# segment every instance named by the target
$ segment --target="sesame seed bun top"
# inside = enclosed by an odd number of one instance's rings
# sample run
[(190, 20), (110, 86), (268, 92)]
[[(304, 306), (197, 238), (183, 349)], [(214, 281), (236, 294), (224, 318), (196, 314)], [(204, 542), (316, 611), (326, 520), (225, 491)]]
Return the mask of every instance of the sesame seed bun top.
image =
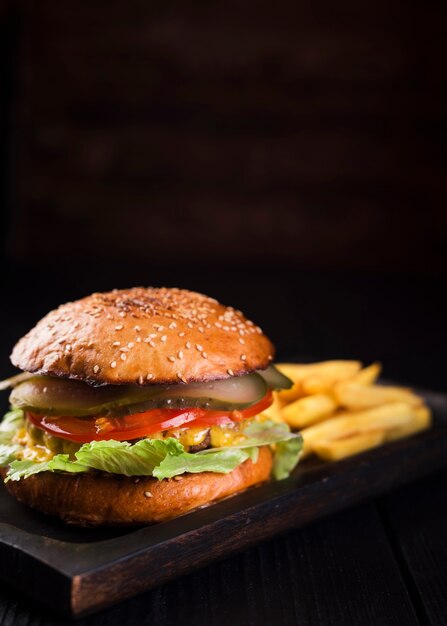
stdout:
[(274, 349), (270, 341), (254, 323), (246, 319), (242, 313), (199, 293), (173, 288), (137, 288), (93, 294), (80, 300), (68, 303), (49, 313), (26, 335), (16, 344), (11, 355), (12, 364), (25, 371), (80, 380), (93, 384), (177, 384), (227, 378), (267, 367), (273, 359)]

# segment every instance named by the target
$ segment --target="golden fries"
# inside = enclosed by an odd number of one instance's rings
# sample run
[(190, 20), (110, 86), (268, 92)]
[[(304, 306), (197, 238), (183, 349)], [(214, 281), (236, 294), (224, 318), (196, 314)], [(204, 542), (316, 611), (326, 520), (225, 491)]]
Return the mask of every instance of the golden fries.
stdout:
[(344, 439), (332, 440), (324, 440), (320, 441), (314, 446), (313, 450), (321, 459), (329, 461), (335, 461), (381, 445), (385, 439), (385, 433), (382, 431), (374, 431), (365, 433), (354, 435)]
[(360, 410), (380, 405), (391, 402), (405, 402), (413, 406), (420, 406), (422, 403), (422, 399), (409, 390), (401, 387), (377, 385), (366, 385), (348, 381), (344, 381), (337, 383), (334, 387), (334, 394), (340, 406), (353, 410)]
[(424, 404), (423, 399), (410, 390), (402, 387), (374, 384), (381, 372), (381, 364), (374, 363), (364, 369), (359, 361), (334, 361), (304, 364), (283, 363), (276, 367), (293, 381), (292, 389), (274, 393), (274, 404), (263, 413), (272, 419), (286, 421), (293, 429), (301, 431), (304, 442), (302, 458), (314, 453), (324, 460), (335, 461), (394, 440), (409, 436), (431, 426), (431, 411)]
[(363, 368), (354, 375), (351, 380), (359, 384), (366, 385), (370, 385), (374, 383), (377, 379), (381, 373), (382, 367), (380, 363), (376, 362), (367, 367)]
[(296, 400), (282, 409), (281, 413), (283, 417), (289, 425), (295, 428), (303, 428), (309, 425), (317, 422), (332, 414), (337, 406), (330, 396), (322, 394), (316, 394), (301, 398)]
[(405, 425), (394, 428), (386, 432), (386, 441), (391, 441), (406, 437), (416, 433), (420, 431), (428, 429), (431, 425), (432, 421), (432, 417), (430, 409), (424, 405), (414, 410), (414, 418)]
[(301, 397), (312, 394), (325, 393), (338, 381), (351, 377), (361, 369), (361, 363), (357, 361), (351, 361), (336, 360), (305, 364), (285, 363), (276, 365), (279, 370), (293, 381), (293, 386), (290, 390), (286, 390), (279, 392), (279, 397), (283, 403), (289, 403)]
[(405, 403), (392, 403), (378, 407), (353, 413), (344, 413), (308, 428), (301, 431), (304, 441), (304, 447), (305, 451), (309, 447), (313, 449), (314, 444), (321, 440), (334, 440), (346, 438), (350, 436), (373, 431), (382, 430), (383, 431), (405, 426), (411, 421), (415, 419), (415, 413), (413, 408)]
[(266, 419), (270, 419), (276, 422), (280, 422), (280, 423), (284, 421), (281, 412), (282, 403), (279, 399), (278, 394), (275, 393), (273, 397), (273, 401), (271, 405), (266, 409), (262, 412), (262, 416), (266, 418)]

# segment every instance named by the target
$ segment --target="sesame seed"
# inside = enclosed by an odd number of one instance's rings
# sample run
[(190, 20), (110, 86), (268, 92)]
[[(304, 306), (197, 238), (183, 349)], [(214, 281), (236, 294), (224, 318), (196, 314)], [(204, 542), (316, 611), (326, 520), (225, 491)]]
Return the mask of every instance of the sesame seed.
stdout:
[(128, 348), (130, 349), (134, 347), (134, 343), (133, 342), (129, 342), (128, 344)]
[(95, 365), (93, 369), (93, 371), (96, 375), (98, 373), (100, 368), (99, 367), (98, 365)]
[(139, 332), (141, 331), (141, 327), (139, 325), (135, 325), (137, 326), (134, 326), (135, 331)]
[(206, 359), (207, 357), (207, 353), (205, 352), (203, 352), (201, 353), (202, 357)]
[(125, 361), (127, 357), (126, 358), (126, 354), (123, 352), (120, 356), (121, 360)]
[(141, 337), (137, 337), (136, 340), (137, 343), (141, 343)]
[(171, 322), (169, 325), (169, 329), (175, 329), (176, 327), (177, 326), (175, 322)]
[(168, 359), (169, 360), (172, 362), (174, 362), (176, 360), (174, 356), (169, 356)]
[(222, 328), (222, 326), (219, 322), (215, 322), (215, 326), (219, 328)]
[(119, 330), (123, 329), (123, 325), (121, 324), (119, 324), (115, 326), (115, 330), (119, 331)]
[(178, 353), (178, 358), (181, 359), (183, 358), (183, 352), (180, 350)]
[(122, 318), (126, 317), (126, 313), (122, 311), (122, 312), (119, 313), (119, 316)]
[(181, 337), (185, 336), (185, 332), (181, 332), (177, 334), (179, 335), (177, 336)]
[(110, 313), (107, 315), (107, 319), (111, 320), (112, 319), (113, 319), (112, 315)]
[(146, 377), (147, 380), (151, 380), (153, 378), (153, 374), (152, 373), (148, 373)]
[(256, 332), (259, 332), (257, 333), (262, 334), (263, 331), (262, 330), (259, 326), (256, 326)]
[(183, 476), (177, 475), (178, 476), (174, 476), (174, 480), (179, 481), (183, 480)]
[(155, 347), (156, 344), (155, 344), (152, 340), (148, 342), (151, 347)]
[(246, 357), (247, 358), (245, 354), (241, 354), (240, 358), (242, 361), (246, 361)]
[(164, 334), (161, 338), (162, 343), (163, 342), (166, 342), (167, 338), (166, 334), (165, 336)]
[(157, 337), (157, 333), (153, 333), (149, 334), (150, 339), (151, 338), (153, 338)]
[(241, 344), (245, 344), (245, 341), (241, 338), (239, 338), (239, 341)]
[(112, 367), (110, 368), (115, 368), (116, 366), (116, 361), (112, 361), (110, 365)]
[(128, 348), (126, 347), (122, 347), (121, 349), (120, 347), (120, 352), (127, 352), (128, 350)]
[(188, 349), (192, 348), (191, 347), (191, 343), (188, 341), (187, 343), (186, 341), (185, 347)]
[(120, 342), (118, 341), (114, 341), (116, 342), (113, 342), (112, 346), (120, 346)]
[(234, 374), (233, 370), (231, 369), (227, 369), (227, 373), (231, 376), (235, 375)]
[(147, 498), (152, 498), (153, 496), (153, 494), (151, 492), (147, 491), (145, 493), (144, 491), (144, 496)]
[(198, 327), (198, 329), (200, 333), (204, 333), (204, 328), (202, 327)]
[(229, 331), (231, 329), (227, 326), (223, 326), (223, 330), (225, 331)]
[(72, 348), (71, 344), (67, 344), (65, 348), (66, 351), (69, 352), (70, 352)]
[(190, 321), (189, 323), (188, 321), (187, 325), (191, 330), (193, 327), (193, 325)]
[(187, 383), (187, 380), (184, 378), (182, 373), (181, 372), (177, 372), (177, 376), (182, 382)]
[(199, 344), (196, 344), (196, 349), (200, 352), (204, 351), (203, 350), (203, 347)]

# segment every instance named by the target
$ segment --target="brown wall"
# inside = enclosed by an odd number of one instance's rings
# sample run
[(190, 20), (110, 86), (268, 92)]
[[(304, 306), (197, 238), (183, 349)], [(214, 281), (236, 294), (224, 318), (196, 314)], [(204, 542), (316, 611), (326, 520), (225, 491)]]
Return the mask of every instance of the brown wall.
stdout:
[(22, 261), (52, 262), (55, 249), (69, 259), (146, 261), (163, 258), (171, 264), (208, 260), (219, 263), (283, 263), (316, 268), (437, 269), (441, 263), (447, 229), (443, 175), (446, 98), (442, 54), (442, 15), (427, 3), (417, 9), (397, 0), (308, 3), (291, 1), (164, 2), (152, 1), (47, 0), (13, 5), (8, 15), (17, 37), (13, 83), (14, 113), (10, 144), (14, 175), (11, 182), (12, 214), (7, 244), (9, 257)]

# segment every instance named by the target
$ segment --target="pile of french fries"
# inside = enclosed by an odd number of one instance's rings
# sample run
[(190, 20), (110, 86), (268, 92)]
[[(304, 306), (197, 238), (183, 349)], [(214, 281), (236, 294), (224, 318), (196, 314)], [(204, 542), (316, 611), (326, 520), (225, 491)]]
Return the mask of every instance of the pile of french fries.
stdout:
[(381, 372), (381, 366), (378, 362), (364, 368), (359, 361), (336, 360), (308, 364), (280, 363), (275, 366), (294, 382), (291, 389), (275, 392), (273, 404), (264, 412), (265, 416), (276, 421), (288, 423), (293, 430), (301, 432), (304, 446), (301, 458), (314, 454), (324, 460), (335, 461), (410, 435), (430, 427), (432, 419), (430, 410), (424, 403), (423, 399), (407, 388), (375, 384)]

